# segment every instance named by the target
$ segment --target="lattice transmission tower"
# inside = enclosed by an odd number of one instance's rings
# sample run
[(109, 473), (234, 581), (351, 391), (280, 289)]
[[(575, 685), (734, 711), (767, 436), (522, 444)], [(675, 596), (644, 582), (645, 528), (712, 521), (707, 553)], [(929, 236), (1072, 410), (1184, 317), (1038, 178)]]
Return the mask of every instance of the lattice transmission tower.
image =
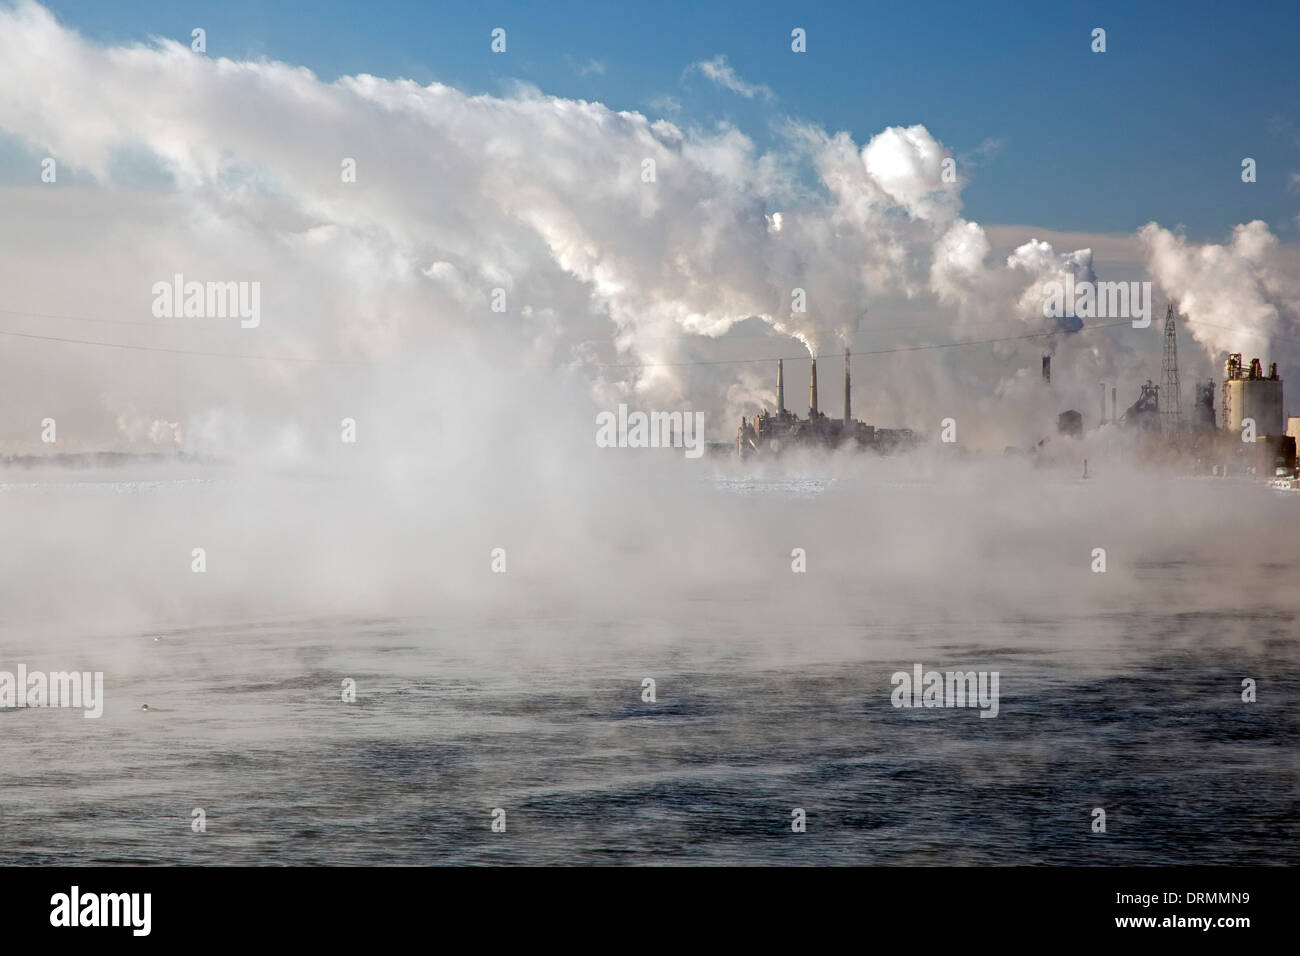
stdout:
[(1163, 377), (1160, 400), (1163, 430), (1168, 433), (1180, 430), (1182, 426), (1177, 358), (1177, 351), (1174, 307), (1172, 303), (1168, 306), (1164, 329), (1164, 348), (1162, 365)]

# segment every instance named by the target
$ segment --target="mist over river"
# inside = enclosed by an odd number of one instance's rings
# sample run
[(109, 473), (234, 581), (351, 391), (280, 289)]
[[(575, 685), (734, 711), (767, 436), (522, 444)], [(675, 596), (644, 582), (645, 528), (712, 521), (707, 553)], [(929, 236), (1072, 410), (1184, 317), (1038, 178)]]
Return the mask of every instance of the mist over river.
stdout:
[[(0, 669), (104, 671), (103, 717), (52, 707), (0, 709), (0, 862), (8, 864), (434, 864), (743, 863), (836, 864), (1294, 864), (1299, 859), (1297, 786), (1296, 497), (1243, 482), (1178, 480), (1131, 474), (1087, 481), (999, 462), (962, 473), (922, 463), (871, 461), (782, 474), (664, 472), (662, 497), (622, 510), (590, 500), (583, 523), (560, 502), (513, 537), (489, 518), (368, 497), (358, 479), (198, 474), (5, 474), (0, 499), (7, 539)], [(890, 675), (914, 667), (1000, 673), (998, 716), (983, 720), (976, 708), (896, 708)], [(207, 571), (192, 572), (191, 544), (206, 546)], [(1091, 571), (1093, 547), (1107, 548), (1106, 573)], [(507, 571), (490, 570), (494, 546), (507, 549)], [(1257, 701), (1242, 701), (1244, 678), (1257, 682)], [(1106, 811), (1106, 833), (1092, 832), (1095, 808)], [(792, 571), (794, 548), (805, 550), (806, 571)], [(504, 810), (505, 832), (492, 831), (495, 809)]]

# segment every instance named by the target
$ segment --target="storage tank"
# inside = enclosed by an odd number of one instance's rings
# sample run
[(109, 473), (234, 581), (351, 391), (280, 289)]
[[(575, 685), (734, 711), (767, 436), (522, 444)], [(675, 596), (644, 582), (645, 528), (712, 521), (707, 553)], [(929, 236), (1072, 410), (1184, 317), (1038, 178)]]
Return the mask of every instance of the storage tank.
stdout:
[(1270, 366), (1269, 374), (1265, 377), (1260, 359), (1251, 360), (1248, 372), (1243, 366), (1240, 354), (1232, 354), (1225, 367), (1223, 424), (1226, 429), (1240, 432), (1244, 419), (1251, 418), (1255, 423), (1255, 434), (1262, 436), (1280, 436), (1284, 434), (1283, 383), (1277, 373), (1276, 364)]

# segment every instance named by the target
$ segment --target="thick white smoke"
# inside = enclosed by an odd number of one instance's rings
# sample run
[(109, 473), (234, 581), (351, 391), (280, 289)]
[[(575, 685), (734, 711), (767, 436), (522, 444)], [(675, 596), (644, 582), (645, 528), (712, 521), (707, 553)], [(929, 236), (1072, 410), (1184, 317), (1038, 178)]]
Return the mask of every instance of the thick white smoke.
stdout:
[(1300, 283), (1295, 255), (1287, 253), (1263, 221), (1257, 220), (1235, 227), (1230, 241), (1224, 244), (1195, 244), (1155, 223), (1149, 223), (1139, 232), (1153, 278), (1189, 321), (1191, 335), (1204, 346), (1211, 360), (1217, 362), (1227, 351), (1270, 357), (1276, 352), (1294, 352), (1293, 343), (1283, 343), (1282, 339), (1295, 339), (1300, 331)]
[[(673, 366), (698, 356), (697, 346), (754, 317), (802, 341), (811, 353), (836, 350), (860, 328), (898, 323), (886, 310), (890, 302), (927, 298), (956, 313), (948, 335), (981, 337), (1054, 327), (1041, 317), (1038, 288), (1067, 269), (1091, 277), (1087, 251), (1059, 255), (1045, 244), (1031, 244), (998, 265), (981, 226), (960, 218), (963, 171), (944, 167), (950, 152), (921, 125), (885, 129), (860, 148), (848, 135), (788, 121), (776, 149), (763, 153), (737, 128), (699, 129), (521, 87), (508, 96), (471, 96), (450, 87), (362, 75), (325, 83), (306, 70), (275, 62), (239, 62), (200, 55), (173, 41), (126, 47), (101, 47), (64, 28), (41, 6), (27, 3), (0, 13), (0, 127), (61, 164), (65, 185), (14, 192), (15, 221), (54, 221), (77, 208), (78, 230), (26, 236), (5, 252), (23, 309), (61, 315), (146, 317), (151, 284), (179, 272), (198, 280), (261, 280), (264, 320), (256, 333), (161, 323), (149, 328), (72, 327), (145, 346), (316, 359), (318, 366), (263, 361), (237, 365), (238, 388), (202, 362), (128, 383), (117, 373), (116, 355), (34, 346), (3, 369), (7, 376), (77, 381), (87, 445), (112, 439), (118, 419), (179, 423), (168, 433), (215, 447), (256, 427), (260, 409), (310, 388), (330, 395), (348, 375), (328, 362), (463, 361), (468, 352), (498, 363), (557, 367), (613, 363), (590, 377), (601, 406), (629, 397), (732, 411), (736, 369), (702, 375)], [(924, 399), (881, 377), (881, 404), (924, 409)], [(1008, 348), (1002, 378), (1036, 362), (1036, 344), (1021, 362)], [(74, 395), (46, 396), (33, 384), (31, 415)], [(356, 182), (341, 180), (343, 161), (355, 160)], [(794, 289), (805, 290), (807, 312), (794, 311)], [(997, 385), (983, 375), (976, 387), (989, 397)]]

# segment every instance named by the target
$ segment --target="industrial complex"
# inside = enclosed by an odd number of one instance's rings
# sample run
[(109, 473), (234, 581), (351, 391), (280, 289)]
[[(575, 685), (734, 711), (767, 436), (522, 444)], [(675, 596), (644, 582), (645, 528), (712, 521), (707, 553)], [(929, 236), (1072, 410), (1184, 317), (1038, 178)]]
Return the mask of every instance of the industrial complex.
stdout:
[(743, 458), (755, 453), (778, 453), (787, 447), (837, 447), (842, 445), (880, 451), (890, 451), (915, 443), (916, 438), (912, 430), (881, 428), (853, 419), (851, 409), (851, 388), (850, 355), (846, 348), (845, 357), (843, 418), (831, 418), (819, 410), (816, 358), (812, 359), (809, 392), (809, 414), (804, 420), (785, 408), (783, 360), (777, 360), (777, 408), (775, 416), (765, 409), (751, 420), (743, 417), (737, 433), (736, 453)]
[[(1110, 416), (1107, 412), (1107, 383), (1100, 383), (1100, 427), (1118, 427), (1131, 434), (1137, 456), (1144, 461), (1167, 463), (1198, 474), (1246, 474), (1286, 478), (1300, 487), (1295, 446), (1300, 435), (1300, 418), (1285, 418), (1282, 381), (1275, 362), (1266, 371), (1259, 357), (1246, 364), (1241, 353), (1232, 353), (1226, 360), (1217, 415), (1215, 405), (1215, 382), (1196, 382), (1191, 407), (1184, 415), (1178, 378), (1175, 312), (1172, 305), (1167, 309), (1161, 386), (1149, 379), (1138, 386), (1137, 398), (1121, 413), (1118, 408), (1119, 387), (1110, 385)], [(743, 459), (756, 455), (778, 455), (789, 448), (849, 448), (888, 453), (918, 444), (918, 435), (907, 428), (882, 428), (852, 418), (850, 355), (845, 351), (843, 417), (830, 417), (819, 408), (816, 358), (811, 363), (808, 416), (804, 419), (786, 409), (783, 360), (777, 360), (777, 406), (774, 414), (767, 409), (752, 417), (741, 417), (733, 452)], [(1060, 438), (1080, 438), (1084, 436), (1083, 415), (1078, 409), (1066, 409), (1058, 416), (1057, 431)], [(1044, 355), (1041, 372), (1045, 388), (1051, 389), (1051, 355)], [(1048, 445), (1046, 436), (1027, 452), (1038, 455)]]
[[(1138, 457), (1178, 466), (1202, 474), (1252, 474), (1262, 476), (1296, 477), (1296, 440), (1300, 419), (1284, 418), (1283, 383), (1274, 362), (1266, 375), (1259, 357), (1245, 364), (1241, 353), (1230, 353), (1225, 364), (1218, 415), (1214, 405), (1215, 382), (1196, 382), (1190, 413), (1185, 415), (1181, 404), (1177, 357), (1176, 312), (1171, 304), (1166, 311), (1162, 368), (1163, 385), (1156, 385), (1150, 380), (1139, 386), (1138, 398), (1122, 415), (1118, 411), (1115, 386), (1111, 386), (1111, 418), (1106, 417), (1106, 385), (1101, 383), (1101, 426), (1109, 424), (1136, 430)], [(1062, 434), (1081, 434), (1078, 411), (1063, 412), (1058, 429)], [(1044, 379), (1050, 380), (1050, 359), (1044, 356)], [(1067, 429), (1066, 416), (1074, 416)]]

